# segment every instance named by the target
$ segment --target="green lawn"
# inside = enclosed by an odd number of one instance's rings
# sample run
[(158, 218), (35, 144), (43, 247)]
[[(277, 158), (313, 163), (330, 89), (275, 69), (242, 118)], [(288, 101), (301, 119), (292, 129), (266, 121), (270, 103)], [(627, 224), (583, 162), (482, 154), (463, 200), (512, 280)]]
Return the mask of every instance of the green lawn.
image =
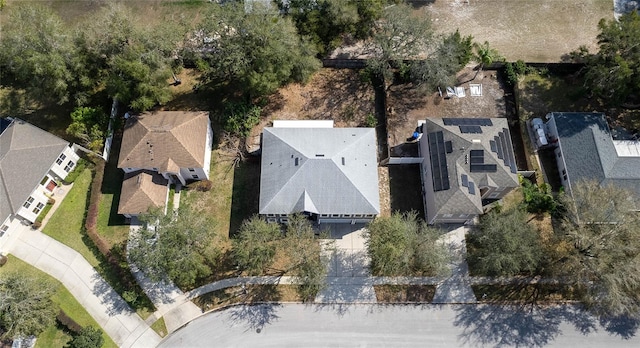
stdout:
[(167, 331), (164, 318), (162, 316), (161, 318), (155, 321), (151, 326), (152, 329), (162, 337), (164, 337), (167, 335)]
[[(81, 326), (92, 326), (100, 328), (98, 324), (62, 284), (54, 278), (9, 254), (9, 260), (6, 265), (0, 267), (0, 275), (12, 272), (16, 272), (21, 274), (44, 279), (56, 285), (56, 291), (52, 298), (53, 302), (71, 318)], [(43, 333), (38, 336), (36, 347), (63, 347), (71, 338), (71, 336), (55, 324), (46, 329)], [(103, 335), (105, 342), (103, 347), (118, 347), (103, 330)]]
[(100, 264), (93, 251), (89, 248), (85, 242), (88, 238), (83, 231), (83, 226), (87, 209), (88, 195), (92, 177), (90, 169), (85, 169), (77, 178), (72, 188), (48, 222), (42, 231), (46, 234), (60, 242), (72, 248), (78, 252), (95, 268)]

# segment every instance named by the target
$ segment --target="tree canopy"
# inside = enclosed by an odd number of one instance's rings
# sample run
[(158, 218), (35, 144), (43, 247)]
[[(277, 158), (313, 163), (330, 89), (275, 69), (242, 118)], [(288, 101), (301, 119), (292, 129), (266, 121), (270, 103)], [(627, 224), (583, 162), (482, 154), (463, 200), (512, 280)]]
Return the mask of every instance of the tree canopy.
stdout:
[(565, 195), (562, 199), (566, 214), (562, 222), (562, 239), (567, 240), (573, 247), (559, 265), (559, 273), (579, 287), (584, 289), (584, 300), (595, 312), (606, 315), (637, 314), (640, 309), (640, 218), (630, 192), (612, 185), (602, 186), (594, 181), (578, 182), (572, 186), (571, 194)]
[(102, 336), (102, 331), (92, 326), (87, 326), (78, 333), (74, 335), (72, 339), (66, 346), (68, 348), (99, 348), (103, 346), (104, 340)]
[(636, 10), (623, 15), (617, 20), (601, 19), (598, 25), (600, 32), (598, 36), (599, 51), (591, 55), (585, 46), (576, 52), (572, 52), (572, 56), (586, 63), (585, 84), (594, 94), (610, 104), (616, 105), (626, 102), (636, 104), (640, 103), (640, 16)]
[(245, 13), (244, 7), (236, 3), (217, 6), (211, 6), (202, 23), (196, 30), (189, 41), (197, 44), (191, 46), (185, 56), (190, 54), (206, 63), (198, 65), (205, 69), (206, 79), (210, 81), (224, 81), (236, 86), (238, 90), (250, 97), (262, 96), (271, 93), (284, 84), (290, 82), (305, 82), (316, 69), (320, 67), (320, 62), (315, 58), (316, 50), (306, 39), (299, 36), (291, 20), (258, 7), (250, 14)]
[[(233, 257), (238, 267), (252, 275), (262, 275), (269, 268), (282, 274), (287, 274), (293, 276), (299, 285), (298, 290), (303, 299), (311, 299), (326, 285), (327, 263), (322, 256), (320, 244), (316, 237), (316, 233), (310, 221), (304, 215), (294, 215), (289, 218), (289, 222), (283, 230), (280, 224), (270, 223), (256, 216), (244, 221), (233, 243)], [(278, 253), (283, 260), (279, 265), (280, 269), (274, 269), (273, 264)]]
[(418, 221), (416, 212), (404, 214), (396, 213), (389, 217), (379, 217), (369, 224), (366, 233), (366, 245), (371, 261), (370, 267), (372, 274), (382, 276), (414, 275), (429, 276), (443, 275), (447, 273), (448, 252), (443, 242), (438, 241), (441, 231), (428, 225), (422, 221)]
[(8, 273), (10, 274), (0, 276), (0, 331), (3, 331), (2, 338), (9, 338), (19, 336), (37, 335), (44, 331), (47, 327), (53, 324), (56, 316), (56, 307), (52, 301), (51, 298), (54, 293), (54, 286), (49, 282), (18, 273)]
[(10, 8), (7, 20), (3, 22), (0, 40), (0, 80), (4, 84), (13, 84), (20, 88), (25, 88), (32, 98), (39, 101), (43, 99), (61, 104), (69, 100), (71, 90), (75, 83), (75, 68), (80, 64), (77, 60), (77, 50), (73, 43), (70, 31), (62, 22), (60, 18), (49, 9), (37, 4), (32, 3), (25, 5), (17, 5)]
[(155, 210), (140, 217), (145, 226), (136, 233), (131, 235), (128, 244), (130, 261), (144, 271), (149, 278), (155, 281), (170, 280), (184, 289), (193, 286), (197, 279), (205, 277), (211, 274), (211, 267), (221, 252), (215, 246), (216, 235), (212, 227), (214, 223), (208, 215), (201, 212), (195, 208), (183, 203), (180, 207), (177, 215), (170, 213), (165, 216), (161, 210)]
[(544, 249), (538, 232), (527, 221), (528, 217), (526, 212), (520, 208), (515, 208), (505, 211), (495, 209), (481, 217), (479, 231), (474, 231), (468, 235), (469, 253), (468, 257), (469, 263), (474, 265), (480, 274), (498, 276), (536, 275), (544, 258)]

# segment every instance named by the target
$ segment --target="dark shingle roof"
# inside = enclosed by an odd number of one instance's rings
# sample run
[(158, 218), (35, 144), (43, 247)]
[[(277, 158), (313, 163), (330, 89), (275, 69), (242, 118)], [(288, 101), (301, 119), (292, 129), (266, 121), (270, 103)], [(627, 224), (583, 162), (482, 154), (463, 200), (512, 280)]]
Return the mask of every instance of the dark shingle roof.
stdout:
[(376, 151), (375, 130), (370, 128), (265, 128), (263, 132), (259, 214), (286, 214), (305, 211), (321, 214), (376, 214), (380, 213)]
[(640, 197), (640, 157), (619, 157), (615, 148), (611, 133), (603, 113), (557, 113), (552, 113), (558, 133), (559, 141), (565, 163), (570, 186), (582, 180), (595, 180), (603, 185), (614, 184), (633, 191), (637, 197)]
[[(446, 154), (448, 177), (451, 188), (444, 190), (427, 193), (433, 195), (435, 208), (427, 211), (429, 220), (437, 214), (482, 214), (482, 201), (479, 188), (483, 186), (506, 187), (518, 187), (517, 174), (511, 169), (515, 169), (515, 161), (512, 150), (506, 148), (499, 159), (497, 151), (493, 151), (491, 144), (499, 135), (505, 139), (505, 146), (511, 146), (507, 120), (500, 118), (491, 118), (491, 125), (483, 125), (481, 133), (463, 133), (458, 125), (445, 125), (442, 118), (428, 118), (425, 122), (423, 128), (424, 135), (420, 140), (425, 140), (428, 133), (443, 131), (444, 142), (451, 141), (452, 152)], [(483, 172), (471, 171), (471, 151), (477, 154), (483, 151), (483, 164), (496, 165), (496, 172)], [(467, 181), (463, 185), (463, 174)], [(468, 186), (472, 186), (471, 191)], [(427, 156), (423, 154), (427, 160)]]
[(15, 214), (49, 170), (55, 161), (69, 143), (64, 140), (19, 119), (14, 119), (0, 135), (0, 219), (4, 219), (10, 215)]

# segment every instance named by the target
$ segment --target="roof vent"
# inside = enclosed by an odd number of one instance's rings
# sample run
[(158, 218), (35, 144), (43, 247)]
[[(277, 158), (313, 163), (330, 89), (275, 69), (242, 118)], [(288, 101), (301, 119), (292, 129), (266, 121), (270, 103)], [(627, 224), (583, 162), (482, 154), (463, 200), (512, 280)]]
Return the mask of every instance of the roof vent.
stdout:
[(342, 157), (342, 165), (345, 165), (345, 157)]
[(299, 164), (299, 158), (296, 157), (295, 160), (295, 166), (298, 166)]
[(324, 154), (315, 154), (315, 157), (324, 157)]

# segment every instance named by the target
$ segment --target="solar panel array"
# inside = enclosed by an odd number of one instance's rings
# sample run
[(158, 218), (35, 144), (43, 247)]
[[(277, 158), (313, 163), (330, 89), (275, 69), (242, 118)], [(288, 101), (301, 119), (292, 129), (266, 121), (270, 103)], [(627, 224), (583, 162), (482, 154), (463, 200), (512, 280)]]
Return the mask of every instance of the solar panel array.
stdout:
[(469, 182), (468, 190), (470, 194), (475, 195), (475, 186), (473, 182)]
[(432, 178), (434, 189), (434, 191), (441, 191), (448, 190), (450, 186), (447, 164), (446, 157), (446, 150), (442, 131), (430, 133), (427, 134), (429, 144), (429, 151), (432, 174)]
[(495, 144), (495, 151), (492, 143), (492, 151), (496, 153), (498, 158), (503, 160), (505, 166), (509, 166), (511, 173), (517, 173), (517, 168), (511, 140), (509, 131), (507, 128), (503, 128), (502, 132), (499, 132), (492, 142)]
[(471, 164), (470, 167), (470, 171), (473, 172), (497, 172), (497, 165), (495, 164)]
[(485, 118), (443, 118), (443, 124), (447, 126), (493, 126), (491, 119)]
[(468, 187), (469, 182), (468, 180), (468, 176), (466, 174), (462, 174), (461, 177), (461, 182), (463, 187)]
[(460, 133), (478, 134), (482, 133), (482, 129), (481, 126), (467, 125), (463, 125), (459, 126)]

